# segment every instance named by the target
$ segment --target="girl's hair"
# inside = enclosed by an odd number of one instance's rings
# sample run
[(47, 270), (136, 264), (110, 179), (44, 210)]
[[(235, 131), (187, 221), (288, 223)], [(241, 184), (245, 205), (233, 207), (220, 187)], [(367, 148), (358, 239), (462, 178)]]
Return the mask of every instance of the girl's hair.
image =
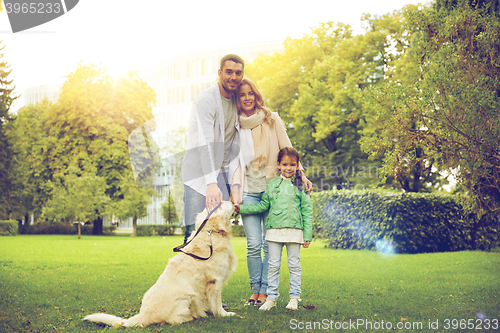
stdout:
[[(295, 159), (297, 163), (299, 166), (300, 158), (299, 154), (297, 150), (291, 147), (285, 147), (280, 150), (278, 154), (278, 164), (280, 164), (283, 157), (287, 156), (291, 157)], [(295, 174), (295, 178), (293, 183), (301, 192), (303, 188), (303, 184), (300, 171), (298, 167)]]
[(269, 125), (273, 125), (273, 120), (271, 116), (271, 110), (265, 106), (265, 101), (263, 95), (252, 80), (248, 78), (243, 78), (237, 90), (236, 99), (238, 114), (240, 114), (243, 112), (241, 102), (239, 96), (240, 90), (243, 85), (248, 84), (253, 92), (255, 97), (255, 106), (256, 110), (262, 110), (265, 115), (265, 120)]

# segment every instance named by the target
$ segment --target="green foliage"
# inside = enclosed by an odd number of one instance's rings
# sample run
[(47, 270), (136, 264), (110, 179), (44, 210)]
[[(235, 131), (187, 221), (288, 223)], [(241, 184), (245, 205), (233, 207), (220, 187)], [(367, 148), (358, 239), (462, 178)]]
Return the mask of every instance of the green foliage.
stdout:
[(167, 200), (162, 204), (161, 209), (162, 217), (164, 218), (165, 222), (169, 224), (173, 222), (178, 222), (179, 220), (179, 216), (178, 218), (177, 212), (174, 201), (172, 199), (170, 192), (171, 188), (169, 188), (168, 193)]
[(0, 236), (13, 236), (18, 234), (18, 223), (17, 221), (13, 221), (9, 220), (11, 221), (0, 221)]
[[(381, 174), (387, 177), (394, 176), (403, 185), (416, 174), (421, 174), (435, 167), (453, 174), (459, 183), (465, 187), (469, 194), (464, 199), (480, 215), (500, 209), (500, 99), (500, 20), (488, 14), (482, 9), (472, 9), (465, 0), (460, 0), (451, 11), (436, 11), (433, 7), (419, 10), (415, 7), (409, 8), (406, 13), (407, 20), (406, 29), (411, 37), (411, 48), (406, 48), (404, 58), (409, 70), (404, 79), (395, 78), (384, 87), (375, 89), (367, 102), (373, 108), (379, 128), (362, 139), (362, 148), (376, 158), (383, 156), (384, 162)], [(407, 186), (407, 191), (411, 191), (413, 186)]]
[(53, 182), (48, 184), (51, 191), (51, 198), (46, 204), (43, 209), (43, 216), (52, 221), (84, 221), (97, 219), (97, 213), (104, 210), (110, 198), (105, 194), (106, 186), (105, 179), (96, 175), (96, 168), (89, 163), (82, 169), (72, 164), (65, 170), (53, 175)]
[(315, 190), (342, 188), (375, 186), (379, 181), (378, 175), (370, 177), (367, 170), (380, 168), (380, 159), (368, 160), (368, 155), (360, 149), (359, 141), (363, 132), (373, 132), (376, 125), (375, 119), (370, 114), (373, 110), (363, 102), (369, 87), (379, 85), (385, 76), (390, 77), (394, 75), (398, 58), (392, 50), (400, 51), (408, 45), (401, 22), (404, 18), (400, 11), (378, 17), (364, 16), (368, 28), (365, 34), (354, 36), (350, 27), (341, 23), (328, 22), (320, 24), (301, 39), (286, 39), (285, 44), (285, 52), (267, 56), (261, 56), (248, 66), (247, 75), (255, 80), (265, 96), (271, 109), (278, 112), (288, 126), (288, 133), (295, 148), (299, 150), (308, 178), (313, 182)]
[(246, 237), (245, 231), (244, 230), (244, 226), (242, 225), (232, 225), (232, 233), (234, 237)]
[(12, 145), (14, 157), (13, 170), (19, 187), (18, 197), (20, 201), (20, 215), (26, 215), (32, 213), (37, 217), (41, 215), (41, 209), (45, 204), (49, 197), (49, 188), (47, 188), (47, 184), (52, 181), (52, 173), (51, 166), (55, 161), (49, 161), (48, 156), (48, 152), (54, 150), (56, 140), (48, 135), (46, 121), (53, 107), (46, 99), (36, 105), (25, 106), (18, 111), (15, 121), (10, 123), (10, 127), (11, 131), (9, 135), (9, 140), (15, 144)]
[(156, 235), (163, 236), (171, 236), (175, 234), (175, 230), (180, 226), (177, 225), (172, 224), (168, 225), (137, 225), (136, 228), (136, 236), (152, 236)]
[[(10, 132), (9, 124), (14, 118), (10, 112), (10, 108), (13, 101), (20, 97), (13, 94), (14, 87), (12, 85), (13, 81), (8, 79), (11, 72), (10, 66), (4, 58), (4, 54), (0, 53), (0, 215), (0, 219), (9, 219), (11, 212), (18, 209), (17, 190), (15, 175), (13, 167), (12, 141), (8, 140), (8, 136)], [(6, 46), (1, 46), (0, 51), (1, 52)]]
[[(496, 15), (498, 18), (500, 15), (500, 0), (467, 0), (467, 2), (472, 8), (477, 9), (487, 9), (487, 13), (493, 16)], [(433, 5), (438, 11), (443, 9), (449, 12), (453, 11), (458, 5), (459, 9), (462, 1), (458, 0), (434, 0)]]
[(386, 250), (390, 247), (398, 253), (409, 253), (455, 251), (477, 249), (489, 249), (500, 245), (500, 221), (495, 214), (484, 215), (479, 221), (476, 215), (462, 207), (463, 198), (459, 196), (433, 194), (401, 193), (366, 191), (325, 191), (312, 196), (315, 229), (326, 241), (329, 247), (344, 249), (355, 249)]
[(153, 193), (150, 189), (140, 188), (136, 186), (129, 155), (129, 142), (131, 133), (154, 117), (151, 110), (156, 97), (153, 90), (133, 72), (129, 72), (127, 76), (116, 80), (101, 67), (79, 65), (77, 69), (68, 76), (57, 103), (51, 104), (46, 101), (22, 108), (12, 126), (11, 141), (15, 142), (14, 149), (17, 158), (15, 168), (21, 188), (19, 195), (23, 209), (21, 215), (34, 213), (37, 220), (43, 212), (43, 217), (58, 221), (85, 220), (91, 219), (95, 221), (95, 233), (102, 233), (102, 216), (114, 215), (121, 219), (132, 217), (136, 219), (147, 215), (146, 207)]

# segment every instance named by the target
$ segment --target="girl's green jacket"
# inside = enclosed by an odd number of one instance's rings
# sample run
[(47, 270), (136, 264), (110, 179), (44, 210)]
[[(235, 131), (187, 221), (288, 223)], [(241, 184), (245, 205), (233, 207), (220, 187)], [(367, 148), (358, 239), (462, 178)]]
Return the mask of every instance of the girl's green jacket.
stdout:
[(303, 189), (301, 192), (292, 182), (294, 177), (290, 180), (285, 180), (279, 177), (270, 180), (262, 197), (260, 203), (249, 205), (240, 205), (240, 214), (251, 214), (260, 213), (269, 209), (268, 217), (265, 225), (266, 229), (281, 228), (293, 228), (303, 230), (304, 241), (312, 241), (312, 207), (309, 194), (308, 196)]

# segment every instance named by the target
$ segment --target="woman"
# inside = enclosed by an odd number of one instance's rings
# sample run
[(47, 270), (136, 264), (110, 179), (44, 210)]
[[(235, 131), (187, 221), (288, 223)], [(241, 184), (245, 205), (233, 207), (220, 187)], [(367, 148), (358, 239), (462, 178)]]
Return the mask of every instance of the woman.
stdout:
[[(283, 122), (277, 112), (271, 112), (265, 105), (264, 98), (252, 80), (244, 78), (237, 90), (236, 95), (240, 126), (241, 124), (240, 140), (245, 176), (245, 180), (243, 188), (243, 204), (254, 204), (259, 203), (266, 188), (267, 182), (278, 175), (278, 165), (277, 161), (278, 153), (283, 147), (292, 147)], [(246, 301), (245, 305), (261, 305), (267, 300), (268, 272), (268, 246), (265, 240), (265, 221), (267, 217), (267, 212), (248, 215), (241, 215), (247, 240), (247, 263), (252, 296)], [(302, 179), (309, 194), (313, 184), (305, 177), (301, 166)]]

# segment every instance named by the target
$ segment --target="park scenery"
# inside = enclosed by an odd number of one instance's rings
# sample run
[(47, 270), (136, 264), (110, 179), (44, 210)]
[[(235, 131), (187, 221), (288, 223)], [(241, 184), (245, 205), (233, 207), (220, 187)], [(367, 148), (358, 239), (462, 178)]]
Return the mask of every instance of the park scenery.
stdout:
[[(136, 332), (322, 332), (494, 332), (500, 329), (500, 4), (498, 0), (436, 0), (424, 5), (409, 5), (384, 15), (363, 15), (364, 32), (356, 35), (348, 24), (322, 21), (299, 38), (287, 38), (280, 52), (259, 55), (245, 65), (245, 75), (257, 83), (270, 109), (282, 117), (293, 146), (299, 151), (306, 176), (312, 182), (313, 240), (309, 248), (301, 249), (302, 293), (298, 311), (287, 310), (289, 277), (288, 266), (282, 263), (277, 308), (260, 312), (256, 306), (243, 306), (250, 293), (246, 260), (246, 238), (239, 216), (234, 217), (231, 241), (239, 264), (222, 291), (222, 300), (235, 315), (228, 317), (207, 316), (180, 325), (156, 324), (143, 328), (112, 328), (82, 320), (91, 313), (110, 313), (127, 319), (139, 313), (143, 295), (158, 279), (170, 258), (177, 254), (171, 250), (183, 243), (184, 215), (179, 164), (185, 148), (187, 129), (183, 126), (168, 132), (169, 146), (154, 143), (154, 108), (159, 96), (134, 70), (117, 78), (101, 65), (80, 63), (66, 78), (56, 101), (43, 100), (14, 110), (10, 107), (18, 98), (4, 41), (0, 62), (0, 318), (0, 332), (99, 332), (121, 330)], [(148, 206), (161, 195), (161, 223), (147, 224)], [(166, 163), (172, 166), (172, 183), (159, 193), (157, 177)]]

